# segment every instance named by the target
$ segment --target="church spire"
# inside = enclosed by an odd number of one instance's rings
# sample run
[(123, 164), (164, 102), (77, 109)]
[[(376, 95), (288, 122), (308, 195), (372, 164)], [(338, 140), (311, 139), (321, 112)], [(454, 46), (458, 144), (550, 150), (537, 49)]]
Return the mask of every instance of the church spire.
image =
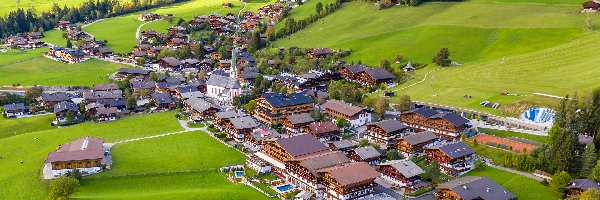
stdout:
[(237, 79), (237, 75), (238, 71), (237, 66), (237, 58), (235, 46), (232, 50), (231, 61), (231, 68), (230, 77)]

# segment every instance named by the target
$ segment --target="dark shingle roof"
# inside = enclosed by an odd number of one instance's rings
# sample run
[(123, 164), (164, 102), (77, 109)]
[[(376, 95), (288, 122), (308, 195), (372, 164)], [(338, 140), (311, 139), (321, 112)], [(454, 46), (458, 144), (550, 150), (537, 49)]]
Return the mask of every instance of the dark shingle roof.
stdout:
[(377, 80), (393, 79), (396, 77), (388, 71), (382, 68), (368, 68), (370, 69), (366, 69), (365, 72), (366, 73), (372, 77)]
[(368, 146), (364, 147), (360, 147), (355, 149), (354, 151), (360, 158), (364, 160), (381, 157), (382, 155), (379, 151), (372, 146)]
[(584, 190), (584, 191), (589, 189), (594, 188), (600, 190), (600, 183), (594, 181), (589, 179), (574, 179), (576, 180), (572, 180), (565, 188), (567, 189), (576, 188), (580, 188)]
[(243, 129), (254, 128), (258, 127), (258, 125), (254, 119), (250, 116), (242, 116), (244, 117), (232, 118), (228, 121), (233, 124), (234, 128), (239, 129)]
[(464, 199), (474, 199), (497, 200), (511, 200), (516, 199), (515, 195), (510, 192), (490, 179), (485, 177), (467, 176), (455, 179), (441, 184), (436, 188), (441, 189), (447, 189), (451, 190), (457, 194)]
[(402, 139), (407, 142), (411, 145), (414, 145), (423, 143), (437, 139), (439, 137), (432, 132), (427, 131), (423, 131), (423, 132), (416, 133), (405, 136)]
[(45, 102), (50, 102), (65, 101), (70, 100), (70, 98), (68, 94), (64, 92), (56, 92), (54, 93), (43, 93), (42, 96), (42, 100)]
[(75, 103), (68, 101), (64, 101), (59, 103), (55, 105), (54, 106), (54, 113), (58, 113), (64, 111), (72, 111), (76, 112), (80, 109), (79, 108)]
[(392, 160), (387, 162), (379, 164), (379, 166), (390, 166), (394, 168), (405, 177), (409, 178), (417, 176), (426, 172), (422, 169), (412, 161), (410, 160)]
[(118, 72), (121, 73), (134, 74), (138, 74), (147, 75), (151, 72), (148, 70), (144, 70), (129, 68), (120, 68)]
[(5, 111), (11, 111), (24, 110), (25, 108), (24, 103), (14, 103), (10, 104), (5, 104), (4, 107)]
[(299, 114), (295, 114), (289, 115), (285, 118), (288, 120), (293, 124), (300, 124), (313, 122), (315, 121), (311, 116), (309, 113), (301, 113)]
[(305, 134), (286, 138), (278, 139), (276, 142), (288, 153), (295, 158), (306, 155), (329, 150), (330, 149), (323, 144), (317, 139), (313, 136), (309, 134)]
[(305, 104), (309, 103), (313, 103), (313, 99), (305, 95), (300, 93), (296, 93), (287, 95), (284, 95), (280, 93), (265, 93), (261, 95), (265, 98), (265, 99), (271, 106), (275, 108), (291, 106)]
[(170, 94), (168, 93), (153, 93), (151, 96), (152, 99), (156, 102), (160, 104), (169, 104), (174, 102)]
[(475, 153), (475, 151), (462, 142), (455, 142), (453, 143), (448, 143), (443, 145), (432, 147), (430, 148), (433, 149), (439, 149), (451, 157), (452, 159), (467, 156)]
[(313, 133), (318, 134), (327, 133), (335, 131), (339, 131), (339, 129), (335, 124), (334, 122), (330, 121), (326, 121), (324, 122), (315, 122), (311, 123), (308, 127)]
[(324, 109), (329, 109), (343, 114), (349, 116), (354, 116), (359, 113), (365, 110), (364, 108), (350, 104), (337, 100), (328, 100), (328, 101), (324, 103), (321, 107)]
[(373, 124), (381, 128), (388, 133), (398, 131), (406, 128), (406, 126), (402, 125), (402, 123), (400, 121), (396, 120), (388, 120), (384, 121), (381, 121), (377, 123), (375, 123)]

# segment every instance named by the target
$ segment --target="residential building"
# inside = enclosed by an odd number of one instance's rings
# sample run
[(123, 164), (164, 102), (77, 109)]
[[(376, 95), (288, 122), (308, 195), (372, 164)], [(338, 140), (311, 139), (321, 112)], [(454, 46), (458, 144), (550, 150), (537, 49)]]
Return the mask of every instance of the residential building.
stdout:
[(49, 153), (46, 159), (46, 167), (51, 167), (52, 174), (55, 177), (65, 174), (75, 169), (81, 171), (84, 175), (96, 173), (100, 172), (102, 169), (102, 165), (105, 164), (103, 160), (105, 153), (103, 146), (103, 140), (101, 139), (89, 137), (85, 137), (74, 141), (70, 143), (60, 145), (60, 147), (57, 151)]
[(322, 110), (331, 118), (335, 120), (336, 119), (341, 117), (347, 119), (350, 123), (351, 127), (359, 127), (371, 122), (372, 117), (370, 112), (368, 112), (365, 108), (347, 103), (337, 100), (328, 100), (321, 106)]
[(311, 116), (309, 113), (300, 113), (298, 114), (293, 114), (286, 116), (283, 120), (283, 125), (285, 129), (286, 130), (290, 133), (304, 133), (309, 124), (315, 121)]
[(190, 98), (183, 101), (186, 109), (190, 114), (190, 119), (193, 120), (202, 120), (206, 119), (213, 118), (215, 114), (221, 110), (221, 107), (218, 106), (203, 99), (199, 98)]
[(290, 94), (286, 95), (279, 93), (264, 93), (256, 99), (258, 106), (254, 112), (257, 119), (269, 124), (275, 122), (282, 123), (285, 118), (289, 115), (295, 114), (310, 113), (314, 110), (313, 104), (313, 100), (309, 97), (303, 94), (299, 93)]
[(351, 163), (347, 163), (340, 166), (332, 167), (323, 169), (318, 172), (322, 179), (322, 183), (324, 186), (322, 198), (329, 200), (348, 200), (357, 199), (374, 193), (377, 185), (374, 180), (381, 175), (374, 170), (371, 166), (363, 162), (353, 162)]
[(335, 124), (335, 123), (331, 121), (328, 121), (324, 122), (313, 122), (310, 124), (308, 126), (305, 130), (308, 133), (318, 138), (322, 141), (332, 141), (337, 140), (340, 138), (340, 134), (339, 129)]
[(422, 188), (419, 186), (423, 186), (426, 184), (418, 184), (423, 182), (421, 182), (420, 175), (426, 173), (420, 167), (410, 160), (391, 160), (384, 163), (378, 164), (378, 168), (377, 171), (381, 173), (381, 178), (396, 187), (406, 187), (408, 193)]
[(427, 148), (424, 149), (427, 154), (427, 160), (431, 162), (435, 161), (439, 163), (441, 171), (451, 176), (458, 176), (463, 174), (473, 169), (475, 151), (462, 142), (453, 142)]
[(250, 116), (241, 116), (243, 117), (231, 118), (230, 118), (228, 122), (226, 122), (224, 127), (228, 137), (233, 139), (236, 141), (240, 142), (244, 142), (247, 134), (250, 134), (254, 129), (258, 128), (258, 125), (254, 119)]
[(571, 181), (570, 182), (566, 187), (565, 186), (567, 196), (569, 197), (573, 196), (577, 196), (586, 191), (590, 189), (593, 189), (600, 190), (600, 183), (597, 182), (589, 179), (576, 179)]
[(96, 113), (95, 115), (96, 119), (100, 122), (109, 121), (113, 121), (118, 119), (118, 112), (116, 107), (111, 107), (107, 108), (101, 107), (96, 109)]
[(13, 103), (11, 104), (5, 104), (4, 107), (4, 116), (9, 118), (13, 117), (24, 116), (28, 111), (29, 110), (25, 107), (24, 103)]
[(426, 131), (421, 132), (415, 133), (404, 136), (398, 139), (396, 149), (405, 156), (409, 157), (413, 155), (418, 154), (423, 152), (423, 148), (430, 147), (436, 143), (440, 138), (432, 132)]
[(379, 164), (384, 157), (375, 147), (371, 146), (366, 146), (364, 147), (359, 147), (354, 149), (350, 156), (351, 159), (357, 162), (365, 162), (371, 165), (375, 165)]
[(367, 125), (367, 130), (365, 134), (365, 138), (370, 141), (378, 144), (383, 145), (388, 148), (395, 148), (397, 139), (405, 134), (404, 132), (407, 130), (407, 127), (403, 125), (400, 121), (394, 120), (387, 120)]
[(438, 185), (436, 193), (436, 198), (439, 200), (464, 200), (479, 199), (486, 200), (490, 199), (497, 200), (515, 200), (518, 198), (513, 194), (487, 177), (467, 176), (458, 178), (453, 179), (445, 183)]
[(404, 125), (409, 127), (414, 132), (429, 131), (434, 133), (443, 139), (449, 140), (453, 140), (460, 136), (461, 133), (466, 130), (469, 126), (469, 121), (463, 117), (455, 113), (451, 112), (440, 112), (424, 107), (414, 109), (404, 112), (400, 116), (400, 120)]

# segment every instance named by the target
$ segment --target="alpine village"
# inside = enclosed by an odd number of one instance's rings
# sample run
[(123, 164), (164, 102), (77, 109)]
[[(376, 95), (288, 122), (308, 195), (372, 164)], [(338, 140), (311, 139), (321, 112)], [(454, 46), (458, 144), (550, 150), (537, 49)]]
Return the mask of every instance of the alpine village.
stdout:
[(410, 0), (86, 0), (24, 1), (0, 0), (0, 129), (0, 199), (223, 199), (376, 200), (411, 199), (422, 200), (542, 200), (563, 199), (600, 200), (600, 78), (600, 31), (600, 1), (562, 0), (468, 0), (462, 1)]

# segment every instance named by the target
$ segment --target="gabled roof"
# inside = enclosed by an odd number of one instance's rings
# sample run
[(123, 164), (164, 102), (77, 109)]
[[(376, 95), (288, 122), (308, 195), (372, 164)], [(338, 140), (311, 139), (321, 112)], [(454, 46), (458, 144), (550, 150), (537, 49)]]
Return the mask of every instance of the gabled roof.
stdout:
[(156, 87), (156, 82), (152, 81), (137, 81), (133, 80), (129, 82), (131, 83), (133, 89), (150, 89)]
[(63, 111), (72, 111), (76, 112), (80, 109), (79, 108), (75, 103), (68, 101), (64, 101), (59, 103), (55, 105), (54, 106), (54, 112), (55, 114)]
[(326, 121), (324, 122), (314, 122), (309, 125), (308, 128), (312, 132), (316, 134), (328, 133), (330, 132), (339, 131), (339, 129), (335, 124), (334, 122), (330, 121)]
[(454, 179), (449, 181), (441, 184), (436, 188), (441, 189), (448, 189), (454, 192), (458, 195), (463, 199), (474, 199), (497, 200), (512, 200), (516, 199), (515, 195), (501, 186), (494, 182), (490, 179), (485, 177), (467, 176)]
[(439, 138), (435, 133), (427, 131), (422, 131), (422, 132), (411, 134), (403, 137), (402, 139), (411, 145), (414, 145), (424, 143), (430, 141), (435, 140)]
[(414, 177), (419, 175), (425, 173), (423, 169), (420, 168), (420, 167), (410, 160), (392, 160), (387, 162), (379, 164), (379, 166), (390, 166), (394, 168), (401, 174), (405, 177), (408, 178)]
[(281, 134), (280, 134), (276, 131), (272, 129), (267, 129), (267, 130), (259, 128), (260, 129), (256, 129), (250, 133), (250, 136), (260, 142), (266, 140), (275, 139), (281, 137)]
[(215, 116), (220, 119), (227, 119), (236, 117), (241, 116), (242, 116), (242, 114), (238, 113), (237, 112), (233, 110), (228, 110), (230, 111), (218, 112), (216, 113)]
[(364, 71), (367, 74), (372, 77), (376, 80), (395, 79), (396, 77), (388, 71), (382, 68), (369, 68)]
[(86, 100), (90, 100), (109, 99), (118, 99), (122, 97), (124, 95), (123, 94), (122, 90), (114, 90), (110, 91), (84, 91), (83, 96), (84, 99)]
[(353, 143), (349, 140), (342, 140), (338, 141), (335, 141), (331, 143), (338, 149), (341, 149), (352, 148), (356, 146), (357, 145)]
[(25, 108), (24, 103), (14, 103), (10, 104), (5, 104), (4, 107), (5, 111), (11, 111), (24, 110)]
[(291, 136), (293, 137), (279, 139), (275, 141), (289, 154), (294, 158), (296, 158), (314, 153), (328, 151), (329, 149), (316, 138), (309, 134), (302, 134), (304, 135)]
[(190, 86), (181, 86), (177, 88), (177, 91), (180, 93), (185, 93), (198, 92), (198, 89), (196, 87)]
[(382, 154), (376, 149), (372, 146), (368, 146), (364, 147), (361, 147), (354, 149), (354, 151), (361, 159), (365, 160), (374, 158), (378, 158), (382, 156)]
[(103, 140), (95, 138), (89, 137), (79, 139), (69, 143), (61, 145), (59, 151), (49, 153), (46, 162), (51, 162), (70, 161), (89, 160), (102, 159), (104, 156)]
[(342, 186), (346, 186), (362, 182), (368, 180), (373, 180), (381, 175), (368, 164), (364, 162), (354, 162), (352, 163), (348, 163), (341, 166), (333, 167), (319, 170), (319, 172), (325, 173), (330, 173), (337, 182)]
[(228, 76), (222, 76), (218, 74), (214, 74), (214, 72), (209, 78), (207, 82), (206, 83), (207, 85), (211, 85), (219, 87), (222, 87), (226, 89), (236, 89), (241, 88), (241, 86), (238, 80), (234, 78), (232, 78)]
[(324, 103), (321, 107), (325, 110), (325, 109), (329, 109), (343, 114), (349, 116), (354, 116), (365, 110), (364, 108), (347, 103), (337, 100), (328, 100), (328, 101)]
[(161, 61), (166, 63), (167, 64), (171, 67), (177, 67), (182, 65), (184, 64), (177, 59), (173, 57), (164, 57), (166, 58), (162, 58)]
[(220, 110), (222, 108), (218, 106), (204, 100), (205, 99), (197, 98), (189, 98), (191, 99), (187, 99), (183, 102), (188, 105), (193, 109), (198, 112), (203, 112), (211, 108)]
[(445, 120), (451, 123), (456, 126), (461, 126), (469, 122), (467, 119), (455, 113), (451, 112), (440, 112), (433, 110), (430, 109), (426, 107), (420, 107), (422, 108), (417, 108), (407, 111), (401, 114), (415, 113), (426, 118), (433, 119), (440, 118)]
[(280, 93), (263, 93), (261, 96), (273, 107), (275, 108), (291, 106), (299, 105), (304, 104), (313, 103), (313, 99), (305, 95), (300, 93), (296, 93), (287, 95), (284, 95)]
[(313, 122), (315, 121), (311, 116), (309, 113), (301, 113), (299, 114), (294, 114), (286, 116), (286, 119), (292, 123), (293, 124), (300, 124)]
[(111, 84), (97, 84), (93, 86), (93, 90), (96, 91), (102, 91), (113, 90), (117, 90), (119, 89), (118, 85), (114, 83), (109, 83)]
[(455, 142), (451, 143), (448, 143), (441, 145), (428, 148), (429, 149), (439, 149), (445, 153), (453, 159), (456, 158), (464, 157), (473, 154), (475, 154), (475, 151), (462, 142)]
[(351, 71), (351, 72), (356, 74), (357, 73), (364, 71), (364, 70), (368, 69), (367, 65), (363, 64), (354, 64), (356, 65), (351, 65), (345, 66), (345, 68)]
[(110, 115), (117, 114), (117, 109), (116, 107), (112, 107), (108, 108), (100, 107), (101, 108), (97, 108), (96, 112), (96, 116), (103, 115)]
[(403, 130), (401, 129), (406, 129), (407, 127), (403, 125), (402, 124), (400, 121), (396, 120), (384, 120), (386, 121), (381, 121), (373, 124), (371, 124), (381, 128), (382, 129), (386, 132), (388, 133)]
[(254, 119), (250, 116), (241, 116), (243, 117), (232, 118), (228, 120), (231, 122), (235, 129), (243, 129), (254, 128), (258, 127), (258, 125)]
[(310, 173), (316, 177), (320, 177), (318, 173), (318, 170), (341, 165), (345, 163), (349, 163), (350, 161), (346, 155), (339, 151), (330, 151), (325, 153), (317, 154), (308, 157), (304, 157), (300, 159), (296, 159), (295, 161), (299, 161), (302, 165), (308, 169)]
[(117, 71), (120, 73), (137, 74), (147, 75), (151, 72), (148, 70), (144, 70), (129, 68), (121, 68)]
[(68, 94), (64, 92), (60, 92), (48, 93), (44, 92), (43, 94), (42, 92), (42, 100), (45, 102), (53, 102), (62, 101), (66, 101), (70, 100), (69, 94)]
[(160, 104), (169, 104), (174, 102), (170, 94), (168, 93), (153, 93), (152, 95), (151, 93), (151, 98), (156, 102)]
[(565, 188), (567, 189), (576, 188), (586, 190), (594, 188), (600, 190), (600, 183), (594, 181), (589, 179), (574, 179), (576, 180), (572, 180)]

